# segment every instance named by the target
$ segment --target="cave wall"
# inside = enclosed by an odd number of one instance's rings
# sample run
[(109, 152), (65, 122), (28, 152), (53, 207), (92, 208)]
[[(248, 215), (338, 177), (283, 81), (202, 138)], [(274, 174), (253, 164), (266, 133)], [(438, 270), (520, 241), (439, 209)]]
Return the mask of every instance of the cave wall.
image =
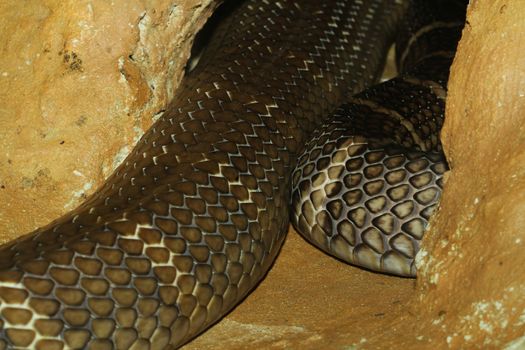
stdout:
[(414, 309), (423, 316), (421, 325), (428, 337), (452, 348), (500, 348), (514, 344), (525, 346), (525, 203), (525, 54), (525, 2), (514, 0), (477, 0), (470, 3), (465, 28), (451, 72), (445, 124), (442, 134), (443, 145), (451, 168), (445, 187), (439, 211), (424, 242), (418, 266), (418, 302)]
[(0, 54), (0, 186), (0, 243), (32, 230), (73, 209), (95, 190), (125, 157), (138, 139), (170, 101), (181, 79), (194, 36), (218, 4), (218, 0), (93, 0), (87, 1), (59, 0), (0, 1)]

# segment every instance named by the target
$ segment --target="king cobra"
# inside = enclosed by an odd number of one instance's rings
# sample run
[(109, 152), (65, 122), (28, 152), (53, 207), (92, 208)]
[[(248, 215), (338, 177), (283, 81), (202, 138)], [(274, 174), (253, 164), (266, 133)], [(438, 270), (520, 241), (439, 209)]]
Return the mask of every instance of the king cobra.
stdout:
[[(184, 344), (220, 319), (245, 297), (265, 275), (278, 253), (288, 229), (290, 213), (297, 229), (316, 245), (342, 259), (377, 271), (408, 276), (416, 274), (413, 259), (429, 216), (438, 197), (445, 165), (436, 135), (441, 127), (448, 68), (461, 28), (462, 15), (450, 16), (444, 9), (456, 10), (453, 1), (438, 2), (437, 16), (429, 15), (423, 0), (377, 0), (246, 0), (236, 7), (230, 18), (219, 26), (197, 67), (189, 73), (168, 109), (145, 134), (128, 157), (99, 190), (75, 210), (47, 226), (0, 247), (0, 349), (174, 349)], [(387, 50), (396, 36), (402, 77), (353, 95), (378, 81)]]

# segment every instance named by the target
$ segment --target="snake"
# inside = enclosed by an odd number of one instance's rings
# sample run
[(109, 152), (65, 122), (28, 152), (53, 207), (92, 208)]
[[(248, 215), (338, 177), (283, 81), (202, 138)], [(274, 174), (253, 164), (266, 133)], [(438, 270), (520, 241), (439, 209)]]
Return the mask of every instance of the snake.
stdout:
[[(236, 306), (262, 280), (278, 255), (291, 221), (308, 240), (340, 259), (373, 270), (406, 276), (415, 274), (413, 261), (423, 229), (435, 205), (446, 166), (437, 137), (442, 120), (448, 68), (461, 27), (445, 14), (443, 18), (430, 15), (434, 24), (409, 17), (413, 8), (428, 12), (423, 0), (247, 0), (234, 4), (231, 15), (219, 24), (197, 66), (187, 75), (172, 102), (106, 182), (78, 208), (51, 223), (0, 247), (0, 349), (176, 349), (205, 331)], [(377, 86), (387, 51), (396, 37), (402, 76)], [(443, 37), (451, 37), (453, 44), (440, 44)], [(391, 220), (393, 214), (407, 221)]]
[(439, 138), (439, 132), (443, 124), (446, 94), (449, 70), (464, 23), (464, 4), (445, 1), (430, 4), (417, 0), (410, 8), (402, 26), (404, 30), (396, 40), (399, 76), (355, 95), (335, 110), (321, 128), (317, 130), (301, 155), (293, 175), (293, 195), (292, 223), (306, 239), (322, 250), (346, 262), (377, 272), (408, 277), (416, 277), (416, 255), (430, 219), (438, 204), (443, 187), (443, 177), (448, 168)]

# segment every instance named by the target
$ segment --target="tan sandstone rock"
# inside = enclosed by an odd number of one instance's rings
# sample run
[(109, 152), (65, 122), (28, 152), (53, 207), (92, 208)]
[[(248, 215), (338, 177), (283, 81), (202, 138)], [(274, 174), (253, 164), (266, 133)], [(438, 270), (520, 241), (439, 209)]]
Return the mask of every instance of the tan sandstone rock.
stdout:
[(525, 87), (525, 2), (515, 0), (471, 1), (464, 32), (453, 67), (449, 88), (446, 121), (442, 137), (448, 160), (452, 167), (441, 202), (441, 209), (426, 240), (419, 271), (417, 308), (425, 321), (423, 325), (436, 341), (451, 348), (503, 348), (514, 349), (525, 348)]
[(73, 209), (88, 195), (94, 191), (124, 158), (142, 134), (171, 99), (179, 83), (190, 52), (193, 37), (219, 2), (215, 0), (66, 0), (21, 1), (15, 0), (0, 1), (0, 138), (0, 243), (19, 235), (28, 232)]

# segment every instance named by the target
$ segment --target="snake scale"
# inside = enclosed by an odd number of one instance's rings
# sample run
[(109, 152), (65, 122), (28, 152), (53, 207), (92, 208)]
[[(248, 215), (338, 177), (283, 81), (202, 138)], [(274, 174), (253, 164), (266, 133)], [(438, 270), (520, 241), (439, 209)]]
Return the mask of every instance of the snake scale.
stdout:
[[(438, 49), (435, 55), (417, 43), (434, 44), (433, 31), (415, 19), (399, 29), (410, 1), (376, 0), (246, 0), (241, 3), (213, 38), (203, 61), (188, 76), (168, 109), (138, 143), (130, 155), (101, 188), (76, 210), (40, 229), (0, 247), (0, 349), (174, 349), (187, 342), (225, 315), (262, 279), (276, 257), (288, 228), (290, 213), (298, 229), (315, 244), (348, 261), (386, 272), (412, 276), (414, 272), (412, 260), (418, 245), (409, 236), (418, 240), (425, 222), (412, 215), (408, 224), (393, 223), (388, 218), (377, 221), (361, 213), (364, 207), (381, 215), (408, 211), (393, 204), (411, 197), (431, 208), (437, 196), (425, 192), (431, 187), (435, 189), (444, 165), (435, 154), (421, 152), (440, 149), (435, 136), (442, 122), (444, 85), (447, 73), (429, 67), (430, 62), (444, 58), (450, 62), (450, 44)], [(337, 110), (353, 94), (377, 81), (387, 51), (398, 30), (404, 50), (400, 64), (411, 74), (357, 95)], [(326, 181), (341, 178), (344, 185), (355, 184), (360, 174), (367, 178), (359, 196)], [(426, 190), (420, 199), (415, 190), (398, 187), (402, 174), (414, 170), (409, 182)], [(399, 87), (406, 98), (390, 103), (383, 101)], [(383, 237), (397, 237), (400, 226), (405, 228), (401, 237), (388, 241)], [(340, 209), (342, 200), (358, 206)], [(378, 190), (375, 180), (392, 185)], [(342, 124), (351, 121), (350, 132), (342, 131)], [(290, 206), (290, 187), (294, 186), (294, 204)], [(320, 126), (334, 110), (329, 126)], [(402, 117), (411, 110), (419, 111), (411, 118)], [(328, 165), (325, 158), (332, 158), (341, 164)], [(330, 199), (319, 199), (319, 187)], [(451, 27), (440, 21), (444, 33)], [(425, 221), (430, 209), (420, 213)], [(426, 105), (420, 98), (430, 97)], [(400, 143), (392, 147), (392, 138)]]
[(444, 108), (449, 70), (464, 22), (465, 3), (450, 1), (437, 1), (433, 4), (423, 1), (414, 1), (407, 14), (397, 41), (397, 64), (401, 75), (384, 83), (371, 87), (349, 99), (344, 105), (340, 106), (314, 135), (301, 156), (293, 176), (293, 210), (292, 221), (297, 230), (312, 243), (328, 253), (350, 263), (372, 270), (402, 276), (416, 276), (415, 256), (431, 215), (438, 203), (443, 185), (443, 175), (448, 168), (439, 139), (439, 132), (444, 120)]

